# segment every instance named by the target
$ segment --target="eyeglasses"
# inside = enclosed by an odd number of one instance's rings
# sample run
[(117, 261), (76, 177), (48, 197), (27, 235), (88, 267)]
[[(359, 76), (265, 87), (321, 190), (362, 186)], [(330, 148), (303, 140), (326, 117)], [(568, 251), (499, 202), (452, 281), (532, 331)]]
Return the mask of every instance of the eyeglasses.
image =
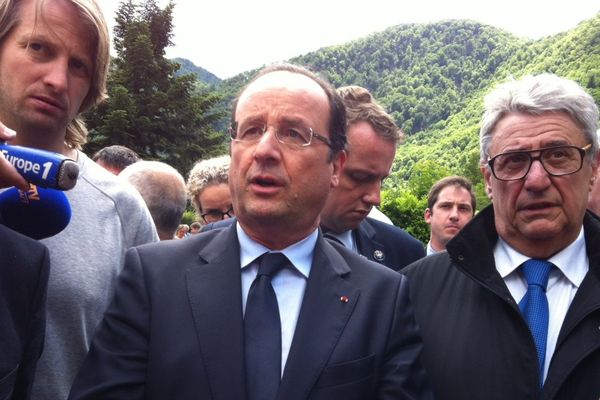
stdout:
[[(549, 175), (554, 176), (561, 176), (573, 174), (579, 171), (582, 167), (586, 151), (590, 149), (592, 145), (588, 144), (582, 148), (570, 145), (558, 146), (526, 151), (513, 151), (499, 154), (493, 157), (488, 159), (488, 164), (495, 178), (502, 181), (510, 181), (523, 179), (528, 173), (534, 160), (538, 160)], [(532, 153), (540, 153), (536, 156), (532, 156)]]
[[(275, 130), (275, 136), (279, 142), (294, 148), (306, 147), (311, 145), (313, 138), (319, 139), (331, 148), (331, 143), (330, 139), (315, 132), (310, 128), (298, 124), (290, 123), (286, 123), (278, 126)], [(228, 129), (232, 140), (245, 143), (251, 143), (258, 142), (268, 129), (267, 124), (257, 123), (245, 123), (239, 126), (236, 123)]]
[(219, 210), (209, 210), (208, 212), (201, 214), (201, 216), (206, 223), (210, 223), (222, 220), (227, 216), (231, 218), (233, 215), (234, 217), (233, 207), (230, 207), (229, 209), (223, 212)]

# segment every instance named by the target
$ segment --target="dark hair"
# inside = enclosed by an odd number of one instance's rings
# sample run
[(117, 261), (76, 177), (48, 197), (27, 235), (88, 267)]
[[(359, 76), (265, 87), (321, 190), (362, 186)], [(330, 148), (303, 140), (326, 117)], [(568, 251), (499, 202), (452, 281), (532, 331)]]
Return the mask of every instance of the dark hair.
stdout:
[(276, 64), (264, 68), (257, 73), (253, 78), (239, 93), (232, 104), (231, 123), (231, 127), (236, 125), (235, 116), (238, 102), (240, 97), (247, 88), (254, 82), (261, 77), (273, 72), (286, 71), (291, 73), (303, 75), (311, 79), (321, 87), (327, 96), (330, 108), (329, 127), (329, 132), (331, 143), (331, 148), (330, 157), (332, 160), (334, 155), (343, 150), (345, 150), (347, 141), (346, 134), (346, 112), (344, 104), (334, 87), (325, 80), (313, 72), (304, 67), (290, 64)]
[(106, 165), (115, 169), (122, 170), (128, 166), (141, 160), (136, 152), (124, 146), (118, 145), (113, 145), (104, 148), (98, 151), (93, 155), (92, 159), (97, 162), (100, 161)]
[(439, 197), (439, 193), (446, 187), (451, 186), (457, 186), (461, 187), (465, 189), (469, 192), (471, 199), (471, 204), (473, 212), (474, 213), (476, 209), (476, 198), (472, 188), (472, 182), (466, 178), (459, 176), (448, 176), (437, 181), (431, 188), (428, 194), (427, 202), (429, 210), (432, 210)]

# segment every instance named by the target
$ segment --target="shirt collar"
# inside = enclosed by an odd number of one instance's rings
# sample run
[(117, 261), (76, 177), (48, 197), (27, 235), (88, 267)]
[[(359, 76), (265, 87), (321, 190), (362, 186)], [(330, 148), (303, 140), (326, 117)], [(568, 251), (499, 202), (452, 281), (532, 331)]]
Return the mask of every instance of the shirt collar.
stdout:
[(431, 241), (429, 241), (427, 245), (426, 251), (426, 255), (431, 255), (437, 253), (437, 251), (431, 247)]
[[(287, 257), (295, 268), (307, 278), (310, 272), (314, 254), (314, 250), (318, 236), (318, 229), (316, 229), (305, 238), (279, 251)], [(236, 220), (236, 227), (238, 239), (240, 246), (240, 264), (242, 269), (248, 266), (259, 257), (263, 254), (272, 250), (250, 238)]]
[[(555, 265), (563, 274), (575, 287), (579, 287), (587, 272), (589, 263), (586, 250), (585, 243), (584, 231), (582, 227), (576, 239), (565, 248), (547, 260)], [(530, 258), (517, 251), (510, 246), (503, 239), (499, 237), (494, 249), (494, 255), (497, 269), (502, 278), (505, 278), (516, 270), (522, 264)]]
[(353, 235), (352, 234), (352, 230), (348, 230), (340, 233), (328, 232), (328, 234), (335, 237), (342, 242), (343, 245), (348, 249), (356, 251), (356, 247), (354, 241)]

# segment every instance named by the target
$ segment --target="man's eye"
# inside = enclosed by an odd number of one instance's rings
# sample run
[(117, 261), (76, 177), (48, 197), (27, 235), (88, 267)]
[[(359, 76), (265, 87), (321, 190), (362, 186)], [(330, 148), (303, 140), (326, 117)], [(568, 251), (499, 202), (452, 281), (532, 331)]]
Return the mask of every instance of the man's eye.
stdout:
[(240, 139), (250, 140), (259, 138), (263, 134), (264, 130), (265, 129), (261, 126), (247, 126), (249, 127), (244, 127), (240, 135)]
[(368, 182), (371, 180), (371, 176), (369, 174), (363, 173), (350, 173), (349, 175), (351, 179), (357, 182)]
[(45, 48), (46, 47), (42, 44), (37, 42), (29, 42), (27, 45), (28, 50), (35, 52), (42, 52)]
[(88, 67), (85, 63), (78, 60), (72, 60), (70, 63), (72, 69), (76, 71), (79, 75), (86, 76), (88, 76), (89, 72), (89, 68)]
[(283, 127), (279, 132), (280, 139), (286, 142), (294, 143), (299, 144), (306, 144), (309, 140), (309, 134), (305, 132), (302, 128), (290, 127)]

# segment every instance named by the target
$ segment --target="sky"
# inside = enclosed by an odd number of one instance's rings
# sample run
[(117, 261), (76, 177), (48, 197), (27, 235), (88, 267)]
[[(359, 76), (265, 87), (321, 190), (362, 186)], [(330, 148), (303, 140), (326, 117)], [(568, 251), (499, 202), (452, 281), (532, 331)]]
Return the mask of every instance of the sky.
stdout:
[[(167, 48), (167, 58), (182, 57), (224, 79), (245, 71), (275, 62), (281, 61), (329, 46), (349, 42), (396, 25), (410, 23), (427, 23), (450, 19), (469, 19), (504, 29), (520, 37), (535, 39), (572, 29), (581, 21), (594, 17), (600, 10), (600, 3), (596, 0), (499, 0), (494, 1), (478, 0), (295, 0), (214, 0), (210, 1), (188, 0), (174, 0), (175, 5), (173, 17), (174, 31), (174, 46)], [(112, 30), (119, 0), (98, 0)], [(161, 7), (168, 3), (164, 0), (157, 0)]]

